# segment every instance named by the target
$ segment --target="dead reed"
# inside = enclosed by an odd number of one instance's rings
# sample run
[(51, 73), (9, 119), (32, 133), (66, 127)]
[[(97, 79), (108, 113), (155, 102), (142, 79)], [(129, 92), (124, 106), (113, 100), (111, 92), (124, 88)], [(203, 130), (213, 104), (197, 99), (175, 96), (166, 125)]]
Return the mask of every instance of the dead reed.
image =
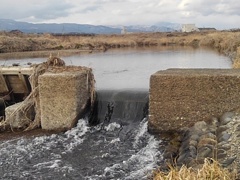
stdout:
[(153, 177), (154, 175), (153, 180), (235, 180), (237, 172), (230, 172), (230, 171), (226, 169), (221, 167), (218, 162), (212, 159), (208, 159), (206, 158), (202, 167), (198, 169), (194, 169), (190, 167), (189, 168), (184, 165), (180, 168), (170, 166), (168, 172), (164, 172), (160, 170), (155, 171)]

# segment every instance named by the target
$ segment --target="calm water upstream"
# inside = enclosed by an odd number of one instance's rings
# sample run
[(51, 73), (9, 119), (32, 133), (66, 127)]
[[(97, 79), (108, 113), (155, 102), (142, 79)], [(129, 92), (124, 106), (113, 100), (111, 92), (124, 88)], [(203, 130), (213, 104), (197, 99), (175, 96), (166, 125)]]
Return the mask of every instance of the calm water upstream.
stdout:
[[(86, 179), (106, 180), (111, 179), (146, 179), (153, 169), (163, 162), (161, 155), (165, 147), (159, 148), (163, 142), (147, 132), (147, 110), (149, 81), (150, 75), (157, 71), (172, 68), (231, 68), (231, 61), (226, 57), (209, 50), (171, 47), (160, 48), (162, 49), (157, 48), (113, 50), (102, 53), (94, 53), (86, 55), (71, 56), (62, 58), (70, 65), (82, 65), (92, 67), (95, 75), (98, 96), (97, 117), (100, 122), (97, 126), (89, 126), (88, 121), (88, 117), (80, 119), (76, 127), (64, 133), (56, 134), (45, 136), (25, 138), (24, 137), (0, 142), (0, 179), (42, 179), (46, 180), (71, 179), (77, 180)], [(10, 65), (13, 63), (19, 63), (24, 66), (29, 62), (35, 63), (45, 61), (45, 57), (35, 59), (9, 60), (0, 61), (1, 65)]]
[[(180, 47), (170, 46), (172, 47), (150, 48), (126, 49), (121, 50), (117, 49), (108, 51), (104, 53), (96, 53), (65, 57), (61, 58), (69, 65), (81, 65), (91, 67), (94, 72), (97, 85), (97, 89), (118, 89), (125, 88), (149, 89), (149, 81), (150, 75), (160, 70), (164, 70), (170, 68), (231, 68), (231, 62), (228, 57), (218, 54), (212, 50), (202, 49), (195, 49), (188, 47)], [(28, 62), (38, 63), (39, 62), (46, 61), (46, 58), (41, 58), (29, 59), (16, 60), (0, 60), (0, 65), (10, 65), (13, 63), (18, 63), (22, 65), (26, 64)]]

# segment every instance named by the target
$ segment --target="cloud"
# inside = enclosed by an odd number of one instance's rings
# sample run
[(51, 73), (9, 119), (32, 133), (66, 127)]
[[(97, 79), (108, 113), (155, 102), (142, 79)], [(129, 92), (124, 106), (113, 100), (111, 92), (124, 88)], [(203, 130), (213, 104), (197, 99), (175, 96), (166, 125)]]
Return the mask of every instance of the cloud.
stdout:
[(200, 26), (210, 25), (213, 27), (235, 27), (240, 20), (240, 3), (236, 0), (177, 0), (73, 0), (75, 1), (67, 0), (17, 0), (19, 1), (11, 0), (6, 1), (4, 0), (0, 0), (1, 5), (0, 8), (0, 17), (4, 18), (34, 22), (47, 22), (55, 23), (69, 22), (89, 24), (116, 25), (128, 25), (132, 24), (139, 25), (151, 25), (162, 21), (166, 22), (187, 23), (195, 23)]
[(0, 9), (0, 17), (2, 18), (9, 19), (13, 19), (17, 20), (26, 19), (30, 17), (33, 19), (37, 21), (49, 19), (52, 19), (60, 17), (68, 16), (70, 12), (69, 11), (73, 6), (68, 1), (60, 0), (50, 0), (52, 1), (44, 0), (40, 0), (42, 1), (36, 0), (19, 0), (21, 1), (10, 0), (2, 2), (4, 0), (0, 0), (1, 6)]
[(240, 11), (239, 10), (240, 6), (237, 0), (220, 0), (222, 1), (216, 0), (210, 0), (212, 1), (206, 0), (193, 0), (195, 1), (187, 0), (183, 0), (179, 5), (179, 7), (182, 11), (198, 13), (198, 14), (206, 16), (212, 15), (216, 15), (220, 14), (223, 15), (223, 14), (227, 16), (228, 15), (240, 15)]
[(95, 5), (91, 6), (88, 6), (79, 11), (79, 13), (85, 14), (86, 13), (93, 12), (98, 10), (101, 9), (101, 6)]

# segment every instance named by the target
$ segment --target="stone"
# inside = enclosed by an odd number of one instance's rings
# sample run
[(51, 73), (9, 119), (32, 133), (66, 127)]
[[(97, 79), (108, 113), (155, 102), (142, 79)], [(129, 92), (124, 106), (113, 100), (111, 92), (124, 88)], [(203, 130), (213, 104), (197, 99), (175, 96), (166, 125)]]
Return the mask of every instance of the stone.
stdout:
[[(211, 121), (211, 117), (220, 117), (225, 112), (229, 112), (240, 107), (240, 98), (239, 94), (240, 90), (240, 69), (169, 69), (167, 70), (159, 71), (152, 75), (150, 79), (149, 109), (149, 128), (150, 132), (163, 132), (176, 131), (181, 132), (182, 128), (193, 126), (196, 122), (204, 120), (205, 121)], [(228, 119), (221, 122), (227, 123)]]
[(198, 121), (200, 122), (196, 122), (193, 127), (193, 131), (201, 131), (205, 132), (207, 128), (207, 123), (203, 121)]
[(228, 125), (222, 125), (218, 127), (217, 132), (218, 135), (225, 131), (229, 129), (231, 127)]
[(55, 71), (47, 72), (40, 76), (38, 80), (39, 82), (39, 93), (41, 116), (41, 125), (42, 129), (49, 130), (57, 130), (62, 131), (70, 129), (75, 125), (78, 119), (82, 116), (85, 111), (88, 104), (91, 98), (91, 82), (89, 82), (92, 76), (93, 76), (89, 68), (77, 67), (67, 67), (62, 70), (55, 69)]
[(216, 134), (217, 130), (217, 127), (212, 126), (208, 128), (208, 131), (213, 134)]
[(227, 156), (227, 154), (225, 153), (218, 153), (217, 155), (217, 159), (220, 160), (221, 159), (225, 159)]
[(214, 117), (213, 118), (212, 116), (211, 121), (212, 126), (216, 127), (219, 126), (219, 122), (218, 118)]
[(223, 167), (227, 167), (233, 163), (235, 161), (236, 157), (235, 155), (234, 157), (230, 157), (226, 160), (221, 163), (221, 164)]
[(194, 141), (198, 141), (199, 139), (199, 135), (195, 134), (194, 134), (189, 138)]
[(210, 132), (209, 132), (205, 134), (200, 137), (200, 139), (208, 138), (212, 139), (216, 139), (216, 135)]
[(238, 124), (236, 130), (236, 131), (240, 131), (240, 124)]
[(34, 119), (35, 113), (34, 111), (33, 100), (25, 100), (25, 101), (17, 103), (13, 105), (9, 106), (5, 109), (6, 120), (6, 124), (11, 126), (12, 129), (23, 129), (27, 127)]
[(186, 154), (184, 153), (180, 155), (177, 160), (178, 163), (182, 163), (186, 156)]
[(191, 146), (197, 147), (198, 142), (194, 140), (190, 140), (189, 143), (190, 147)]
[(229, 123), (231, 120), (232, 122), (233, 116), (234, 118), (235, 113), (231, 112), (226, 112), (220, 117), (220, 121), (221, 125), (225, 125)]
[(195, 146), (190, 146), (192, 145), (189, 146), (190, 155), (193, 159), (194, 158), (197, 156), (197, 150)]
[(230, 134), (226, 132), (222, 132), (220, 135), (220, 137), (218, 139), (219, 142), (226, 141), (228, 141), (231, 136)]
[(197, 157), (199, 158), (200, 157), (205, 158), (209, 157), (213, 157), (214, 154), (213, 153), (212, 149), (211, 149), (207, 147), (202, 147), (198, 149), (198, 152)]
[(213, 139), (209, 138), (205, 138), (201, 139), (198, 143), (198, 148), (200, 148), (204, 146), (209, 145), (216, 146), (217, 145), (217, 141)]
[(231, 145), (227, 142), (225, 141), (220, 142), (218, 143), (218, 147), (219, 149), (223, 149), (227, 151), (227, 150), (231, 149)]
[(218, 155), (220, 153), (226, 153), (226, 150), (224, 149), (218, 149), (217, 151)]

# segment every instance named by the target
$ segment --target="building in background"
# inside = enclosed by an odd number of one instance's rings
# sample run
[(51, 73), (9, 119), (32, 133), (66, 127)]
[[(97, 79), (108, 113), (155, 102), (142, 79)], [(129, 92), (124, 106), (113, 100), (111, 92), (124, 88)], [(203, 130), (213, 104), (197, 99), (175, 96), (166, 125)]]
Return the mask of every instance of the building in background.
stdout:
[(123, 25), (121, 32), (121, 34), (127, 34), (127, 31), (125, 27)]
[(199, 29), (194, 25), (196, 24), (183, 24), (182, 27), (182, 32), (190, 32), (199, 31)]

